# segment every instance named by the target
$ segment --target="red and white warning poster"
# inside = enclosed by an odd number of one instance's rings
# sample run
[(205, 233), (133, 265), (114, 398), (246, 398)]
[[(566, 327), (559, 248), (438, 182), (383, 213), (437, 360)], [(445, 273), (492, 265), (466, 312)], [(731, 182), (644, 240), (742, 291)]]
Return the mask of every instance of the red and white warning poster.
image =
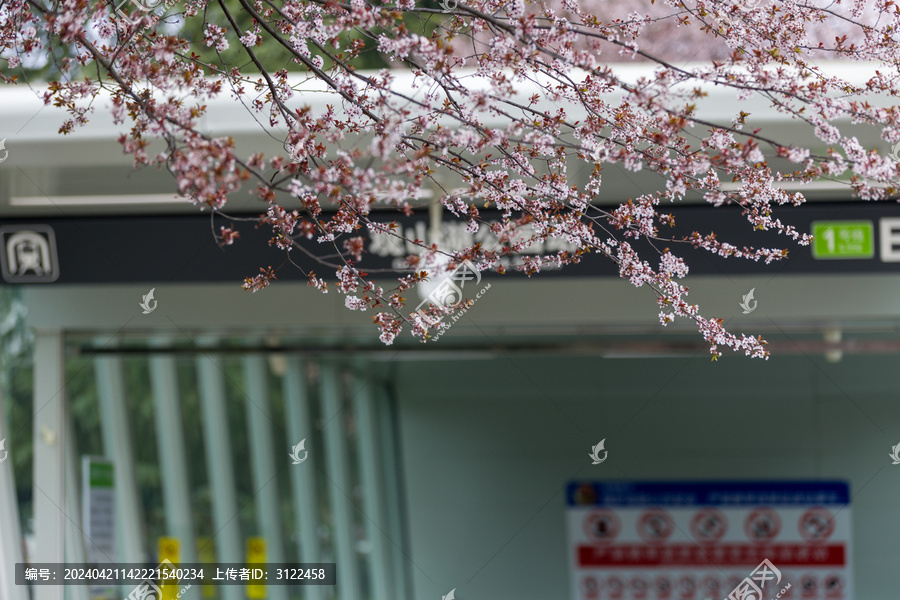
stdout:
[(851, 564), (851, 527), (848, 484), (841, 482), (575, 482), (568, 483), (567, 494), (572, 596), (575, 600), (853, 600)]

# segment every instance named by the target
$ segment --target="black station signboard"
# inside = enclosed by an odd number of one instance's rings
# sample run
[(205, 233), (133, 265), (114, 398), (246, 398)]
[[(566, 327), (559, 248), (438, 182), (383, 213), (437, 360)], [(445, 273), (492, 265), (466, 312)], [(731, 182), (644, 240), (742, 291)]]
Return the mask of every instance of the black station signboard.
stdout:
[[(277, 267), (285, 262), (285, 253), (268, 244), (272, 228), (249, 221), (230, 222), (217, 217), (214, 228), (231, 223), (241, 236), (232, 246), (219, 247), (213, 237), (209, 214), (192, 216), (131, 216), (76, 218), (9, 219), (0, 221), (0, 276), (5, 284), (42, 284), (240, 282), (267, 266)], [(742, 259), (725, 259), (681, 243), (656, 243), (656, 247), (668, 247), (686, 259), (692, 274), (711, 275), (769, 273), (879, 273), (900, 272), (900, 206), (895, 202), (856, 202), (815, 203), (776, 209), (774, 216), (802, 231), (816, 234), (812, 245), (805, 247), (771, 232), (754, 231), (736, 207), (682, 206), (662, 209), (675, 216), (675, 227), (662, 226), (659, 233), (679, 240), (697, 230), (702, 234), (716, 232), (717, 239), (741, 247), (788, 248), (788, 258), (768, 265)], [(405, 257), (414, 248), (387, 234), (372, 235), (362, 228), (358, 234), (368, 238), (367, 251), (358, 267), (385, 276), (384, 269), (402, 269)], [(496, 248), (497, 242), (485, 224), (476, 234), (466, 230), (466, 223), (448, 214), (442, 231), (442, 248), (452, 251), (477, 243)], [(578, 264), (558, 270), (541, 270), (551, 277), (589, 277), (617, 275), (616, 267), (601, 255), (589, 254)], [(407, 238), (427, 240), (429, 219), (426, 209), (407, 217), (394, 212), (373, 213), (377, 220), (395, 223)], [(333, 278), (333, 270), (316, 263), (305, 253), (294, 248), (291, 259), (321, 277)], [(531, 245), (521, 256), (551, 253), (571, 249), (562, 239)], [(279, 280), (302, 280), (304, 275), (290, 264), (276, 271)], [(303, 238), (302, 247), (317, 255), (333, 253), (328, 247)], [(518, 257), (507, 257), (507, 276), (522, 276), (513, 268)], [(484, 210), (481, 215), (486, 221), (496, 221), (500, 215)], [(633, 242), (640, 249), (644, 241)]]

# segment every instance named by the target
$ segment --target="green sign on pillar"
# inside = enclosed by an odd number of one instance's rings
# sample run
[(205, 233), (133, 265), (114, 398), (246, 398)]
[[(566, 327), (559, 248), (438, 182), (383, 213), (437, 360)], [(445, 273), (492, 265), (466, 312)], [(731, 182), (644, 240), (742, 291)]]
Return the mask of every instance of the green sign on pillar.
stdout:
[[(82, 528), (84, 535), (84, 546), (86, 562), (100, 565), (104, 563), (111, 564), (116, 556), (115, 534), (116, 530), (115, 515), (115, 476), (114, 463), (108, 459), (84, 455), (82, 459)], [(88, 595), (92, 600), (113, 600), (119, 596), (117, 586), (104, 583), (95, 583), (89, 588)]]
[(874, 257), (874, 245), (873, 222), (860, 220), (862, 221), (816, 221), (812, 223), (812, 232), (815, 238), (812, 245), (812, 255), (814, 259), (822, 260), (841, 259), (865, 259)]

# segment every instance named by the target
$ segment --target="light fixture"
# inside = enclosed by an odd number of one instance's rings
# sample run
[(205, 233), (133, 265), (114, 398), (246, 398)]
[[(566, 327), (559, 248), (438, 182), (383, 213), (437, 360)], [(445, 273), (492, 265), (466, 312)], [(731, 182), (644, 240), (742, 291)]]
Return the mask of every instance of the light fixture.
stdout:
[[(838, 345), (842, 340), (842, 330), (838, 327), (834, 327), (824, 332), (824, 339), (826, 343)], [(824, 357), (828, 363), (839, 363), (842, 359), (843, 351), (840, 347), (826, 350)]]

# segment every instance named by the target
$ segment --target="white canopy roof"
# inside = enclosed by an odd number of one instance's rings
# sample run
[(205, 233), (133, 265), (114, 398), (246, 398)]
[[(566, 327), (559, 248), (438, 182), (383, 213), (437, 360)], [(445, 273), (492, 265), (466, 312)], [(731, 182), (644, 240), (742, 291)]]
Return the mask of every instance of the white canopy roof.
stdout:
[[(106, 101), (97, 102), (89, 124), (67, 135), (58, 134), (59, 126), (68, 118), (65, 110), (44, 104), (41, 98), (47, 87), (19, 85), (0, 87), (0, 139), (4, 139), (8, 158), (0, 164), (0, 216), (65, 215), (194, 212), (198, 208), (173, 197), (174, 182), (169, 174), (155, 169), (133, 170), (131, 157), (124, 154), (116, 139), (130, 127), (114, 124)], [(240, 153), (264, 152), (268, 155), (284, 153), (265, 118), (251, 112), (227, 91), (206, 102), (207, 112), (203, 119), (204, 130), (213, 135), (232, 136)], [(721, 86), (704, 85), (708, 94), (698, 105), (698, 113), (711, 122), (729, 123), (739, 107), (750, 113), (753, 125), (777, 132), (776, 138), (814, 146), (818, 144), (807, 127), (772, 109), (766, 99), (757, 96), (738, 105), (735, 91)], [(295, 75), (289, 80), (299, 92), (293, 99), (297, 106), (309, 105), (315, 113), (323, 111), (328, 103), (340, 107), (339, 99), (319, 81)], [(606, 177), (604, 183), (610, 202), (619, 202), (659, 184), (658, 177), (649, 171), (621, 177)], [(835, 62), (827, 64), (826, 73), (859, 84), (874, 73), (878, 65)], [(395, 80), (397, 89), (416, 96), (425, 93), (424, 81), (407, 71), (397, 71)], [(888, 151), (888, 146), (873, 128), (847, 125), (866, 147)], [(617, 75), (631, 82), (652, 75), (653, 67), (646, 64), (614, 66)], [(483, 86), (487, 83), (472, 71), (461, 71), (460, 75), (473, 86)], [(527, 82), (519, 88), (523, 97), (541, 92), (534, 82)], [(242, 195), (229, 205), (229, 210), (236, 211), (248, 204)], [(827, 198), (829, 185), (807, 188), (813, 193)], [(545, 100), (543, 108), (554, 111), (556, 106)], [(578, 119), (578, 107), (572, 107), (571, 118)], [(682, 67), (688, 69), (702, 66), (698, 64)]]

